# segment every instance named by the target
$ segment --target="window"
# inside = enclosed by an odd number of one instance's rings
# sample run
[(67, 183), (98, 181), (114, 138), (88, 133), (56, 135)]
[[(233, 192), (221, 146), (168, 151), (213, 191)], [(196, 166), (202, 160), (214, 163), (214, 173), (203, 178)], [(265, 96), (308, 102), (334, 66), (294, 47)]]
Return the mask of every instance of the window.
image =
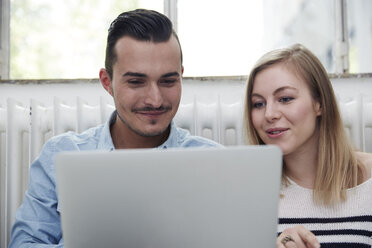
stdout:
[(236, 75), (247, 75), (251, 66), (262, 54), (263, 22), (263, 1), (242, 1), (237, 0), (225, 1), (205, 0), (201, 1), (197, 0), (178, 0), (178, 33), (181, 41), (184, 54), (184, 64), (185, 70), (184, 75), (189, 76), (213, 76)]
[(179, 27), (178, 31), (182, 42), (185, 55), (185, 74), (191, 76), (197, 76), (245, 75), (249, 73), (251, 67), (263, 53), (276, 48), (286, 46), (295, 43), (302, 43), (315, 53), (322, 61), (328, 70), (332, 71), (333, 62), (332, 53), (334, 18), (332, 1), (315, 0), (309, 1), (277, 0), (253, 1), (245, 1), (233, 0), (229, 1), (197, 0), (179, 0), (178, 10), (179, 14)]
[(104, 56), (108, 26), (117, 15), (126, 10), (147, 6), (158, 11), (163, 12), (163, 0), (157, 0), (74, 0), (52, 1), (48, 0), (11, 0), (11, 54), (10, 77), (20, 79), (55, 78), (97, 78), (99, 69), (104, 66)]
[(372, 1), (368, 0), (348, 0), (348, 21), (349, 39), (350, 73), (368, 73), (372, 72), (372, 5)]
[[(328, 72), (334, 72), (335, 16), (335, 1), (313, 0), (255, 0), (251, 1), (241, 0), (220, 1), (210, 0), (178, 0), (177, 11), (177, 28), (184, 54), (185, 76), (218, 76), (247, 75), (255, 62), (264, 52), (295, 43), (302, 43), (317, 55), (323, 63)], [(10, 77), (14, 79), (71, 78), (97, 78), (99, 69), (104, 66), (104, 58), (107, 29), (111, 21), (121, 12), (138, 7), (153, 9), (164, 13), (164, 0), (67, 0), (61, 1), (39, 0), (11, 0), (11, 54)], [(348, 7), (349, 49), (350, 72), (355, 73), (370, 72), (372, 67), (372, 14), (372, 0), (350, 0), (346, 2)]]

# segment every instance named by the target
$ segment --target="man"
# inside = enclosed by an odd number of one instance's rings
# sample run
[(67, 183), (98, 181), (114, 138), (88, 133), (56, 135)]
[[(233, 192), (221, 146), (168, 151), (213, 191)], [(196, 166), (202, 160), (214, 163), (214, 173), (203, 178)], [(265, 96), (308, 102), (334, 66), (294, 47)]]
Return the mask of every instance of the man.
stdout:
[(105, 69), (101, 69), (99, 75), (101, 83), (107, 92), (113, 97), (116, 109), (108, 121), (104, 124), (90, 129), (80, 134), (70, 132), (54, 137), (45, 144), (40, 155), (32, 164), (30, 170), (30, 183), (23, 202), (16, 215), (15, 223), (13, 227), (10, 247), (63, 247), (63, 241), (60, 222), (60, 215), (56, 190), (54, 157), (59, 151), (84, 150), (106, 150), (136, 148), (158, 148), (208, 146), (221, 146), (214, 142), (200, 137), (192, 136), (186, 131), (176, 127), (172, 120), (176, 113), (180, 102), (183, 69), (182, 62), (182, 53), (178, 38), (172, 27), (170, 20), (165, 16), (154, 11), (140, 9), (120, 14), (110, 25), (107, 43)]

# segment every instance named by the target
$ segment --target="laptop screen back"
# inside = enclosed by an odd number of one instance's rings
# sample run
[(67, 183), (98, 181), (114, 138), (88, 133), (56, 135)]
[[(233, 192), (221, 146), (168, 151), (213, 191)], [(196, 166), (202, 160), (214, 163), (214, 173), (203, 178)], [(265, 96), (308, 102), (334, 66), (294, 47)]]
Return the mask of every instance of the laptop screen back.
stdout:
[(129, 150), (118, 150), (110, 152), (80, 152), (59, 154), (56, 159), (57, 185), (62, 222), (63, 237), (66, 248), (81, 247), (179, 248), (234, 247), (275, 247), (282, 156), (279, 148), (271, 146), (249, 146), (222, 149), (212, 148), (200, 148), (159, 150), (153, 149)]

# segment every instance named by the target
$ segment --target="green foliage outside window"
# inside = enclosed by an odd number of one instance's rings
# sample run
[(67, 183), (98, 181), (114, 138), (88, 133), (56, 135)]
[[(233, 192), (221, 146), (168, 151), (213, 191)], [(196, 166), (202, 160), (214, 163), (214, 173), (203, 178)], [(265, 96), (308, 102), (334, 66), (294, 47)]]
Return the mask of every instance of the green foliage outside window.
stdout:
[(10, 77), (16, 79), (55, 78), (97, 78), (99, 69), (104, 66), (104, 56), (108, 26), (117, 15), (126, 10), (138, 8), (138, 0), (58, 0), (54, 1), (46, 0), (11, 0), (11, 54)]

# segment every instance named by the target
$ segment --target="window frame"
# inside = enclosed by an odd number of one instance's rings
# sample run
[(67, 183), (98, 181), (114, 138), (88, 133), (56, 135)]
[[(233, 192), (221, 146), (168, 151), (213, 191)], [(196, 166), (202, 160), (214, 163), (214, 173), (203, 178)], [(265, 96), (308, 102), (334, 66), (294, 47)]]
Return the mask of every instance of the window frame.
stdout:
[(0, 5), (1, 9), (0, 16), (0, 78), (1, 80), (5, 79), (9, 79), (10, 65), (10, 0), (0, 0)]

